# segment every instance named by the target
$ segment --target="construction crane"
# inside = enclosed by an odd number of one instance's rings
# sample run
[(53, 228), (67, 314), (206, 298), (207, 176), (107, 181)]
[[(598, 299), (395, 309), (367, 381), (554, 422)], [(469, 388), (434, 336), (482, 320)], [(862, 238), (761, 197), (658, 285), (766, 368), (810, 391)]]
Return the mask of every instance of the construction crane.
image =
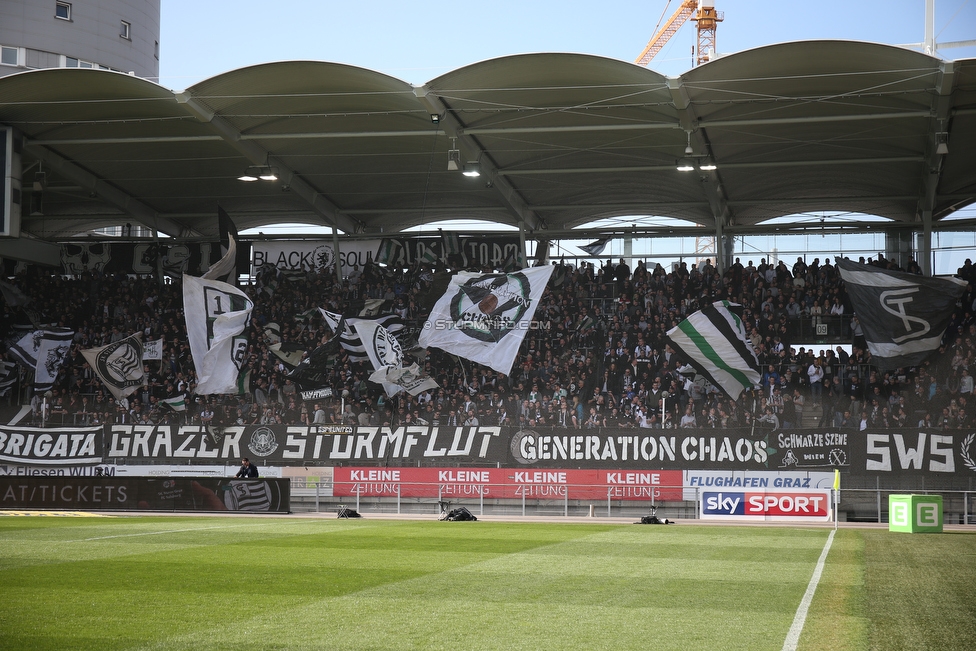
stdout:
[[(715, 11), (714, 0), (684, 0), (679, 7), (656, 32), (635, 62), (640, 65), (647, 66), (650, 61), (664, 46), (668, 41), (688, 19), (697, 22), (698, 42), (696, 57), (696, 65), (706, 63), (715, 52), (717, 22), (724, 21), (724, 12)], [(670, 0), (665, 8), (665, 12), (670, 4)]]

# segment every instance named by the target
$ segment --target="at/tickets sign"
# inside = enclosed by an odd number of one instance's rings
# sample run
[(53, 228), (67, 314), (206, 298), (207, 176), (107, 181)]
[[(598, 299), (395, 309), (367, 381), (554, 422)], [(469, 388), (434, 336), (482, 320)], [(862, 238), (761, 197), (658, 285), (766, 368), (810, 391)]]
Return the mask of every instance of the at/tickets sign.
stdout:
[(747, 491), (722, 490), (718, 491), (704, 491), (701, 495), (701, 519), (722, 519), (804, 521), (822, 520), (827, 521), (831, 518), (830, 501), (831, 490), (775, 491)]
[(335, 467), (333, 473), (334, 496), (391, 497), (435, 497), (444, 499), (489, 497), (494, 498), (512, 498), (590, 500), (680, 500), (682, 496), (682, 472), (673, 470), (649, 470), (645, 471), (588, 469), (441, 468), (375, 468)]

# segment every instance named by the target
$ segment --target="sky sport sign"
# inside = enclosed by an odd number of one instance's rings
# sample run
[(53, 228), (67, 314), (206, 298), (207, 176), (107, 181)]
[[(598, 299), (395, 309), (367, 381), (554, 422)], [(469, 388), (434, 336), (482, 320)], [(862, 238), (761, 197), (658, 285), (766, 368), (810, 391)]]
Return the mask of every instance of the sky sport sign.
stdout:
[(826, 489), (819, 490), (785, 491), (703, 491), (701, 495), (700, 510), (702, 519), (720, 519), (774, 521), (829, 521), (831, 517), (830, 501), (831, 491)]

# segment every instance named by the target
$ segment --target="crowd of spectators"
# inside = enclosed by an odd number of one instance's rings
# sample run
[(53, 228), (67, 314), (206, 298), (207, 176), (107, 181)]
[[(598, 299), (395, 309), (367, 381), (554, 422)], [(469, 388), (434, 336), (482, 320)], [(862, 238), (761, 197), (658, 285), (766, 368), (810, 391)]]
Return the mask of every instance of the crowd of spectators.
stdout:
[[(74, 332), (74, 342), (47, 401), (48, 413), (40, 396), (32, 398), (34, 423), (93, 425), (110, 423), (199, 424), (496, 425), (581, 428), (679, 427), (692, 428), (832, 426), (858, 428), (917, 426), (962, 429), (974, 425), (976, 342), (972, 287), (976, 284), (976, 271), (968, 259), (958, 275), (971, 283), (946, 333), (942, 348), (921, 366), (881, 372), (874, 368), (836, 267), (828, 260), (754, 263), (736, 258), (723, 275), (707, 260), (697, 264), (680, 263), (670, 270), (640, 261), (633, 270), (626, 262), (560, 264), (535, 314), (537, 326), (528, 331), (510, 376), (436, 349), (427, 350), (420, 363), (440, 388), (414, 396), (387, 397), (368, 377), (372, 369), (352, 361), (342, 349), (327, 381), (333, 397), (306, 401), (288, 375), (292, 368), (270, 349), (266, 326), (279, 324), (281, 341), (308, 352), (334, 336), (325, 323), (307, 312), (317, 307), (355, 317), (367, 299), (379, 299), (405, 322), (404, 340), (419, 332), (434, 301), (437, 269), (389, 269), (370, 264), (337, 282), (332, 271), (277, 278), (243, 287), (254, 302), (245, 371), (250, 371), (251, 387), (242, 395), (194, 395), (195, 373), (186, 336), (180, 281), (93, 272), (70, 278), (31, 267), (9, 280), (34, 300), (34, 311)], [(666, 332), (704, 304), (725, 299), (743, 305), (744, 322), (763, 371), (761, 386), (732, 400), (691, 373), (667, 344)], [(163, 360), (145, 362), (147, 385), (123, 401), (116, 401), (86, 363), (81, 350), (107, 344), (140, 331), (145, 341), (163, 339)], [(844, 344), (816, 350), (793, 344), (806, 326), (829, 322)], [(160, 401), (184, 395), (187, 411), (175, 412)], [(894, 270), (897, 266), (880, 255), (866, 262)], [(5, 324), (17, 321), (16, 309), (6, 305)], [(913, 262), (906, 271), (921, 273)]]

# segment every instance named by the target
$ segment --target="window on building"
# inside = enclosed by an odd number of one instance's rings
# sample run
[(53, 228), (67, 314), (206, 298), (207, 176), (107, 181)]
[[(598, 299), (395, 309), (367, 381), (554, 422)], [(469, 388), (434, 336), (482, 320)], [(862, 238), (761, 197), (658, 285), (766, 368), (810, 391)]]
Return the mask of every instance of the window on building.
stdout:
[(159, 60), (159, 42), (155, 40), (154, 45), (154, 55), (155, 59)]
[(65, 57), (65, 67), (79, 67), (79, 61), (77, 58), (69, 57)]
[(18, 48), (3, 46), (0, 49), (0, 64), (15, 66), (18, 65)]
[(121, 21), (120, 32), (120, 36), (125, 39), (131, 40), (131, 24), (126, 21)]
[(56, 2), (55, 17), (60, 19), (67, 20), (71, 20), (71, 3), (63, 2)]

